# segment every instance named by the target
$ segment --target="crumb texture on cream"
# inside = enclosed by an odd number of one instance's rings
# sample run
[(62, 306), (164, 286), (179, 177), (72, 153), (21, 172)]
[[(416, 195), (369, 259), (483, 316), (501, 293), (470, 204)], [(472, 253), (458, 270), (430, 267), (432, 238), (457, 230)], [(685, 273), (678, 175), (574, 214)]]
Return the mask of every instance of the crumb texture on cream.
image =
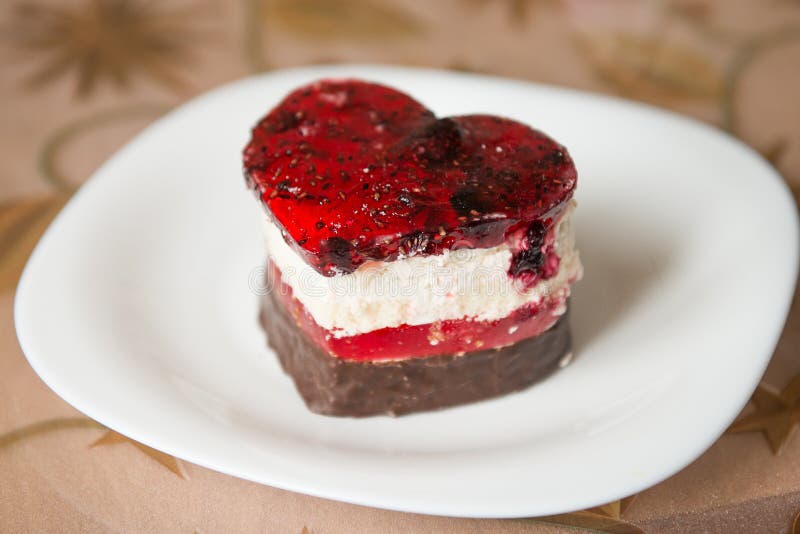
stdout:
[(268, 254), (280, 271), (285, 282), (319, 325), (328, 330), (336, 337), (345, 337), (403, 324), (416, 325), (466, 318), (483, 321), (501, 319), (523, 305), (534, 304), (553, 298), (565, 301), (569, 294), (569, 285), (583, 274), (577, 250), (571, 216), (574, 206), (572, 202), (558, 224), (556, 231), (556, 251), (560, 259), (557, 275), (524, 289), (508, 274), (513, 252), (507, 243), (492, 248), (445, 250), (442, 254), (410, 257), (389, 262), (367, 262), (350, 274), (331, 277), (325, 277), (307, 264), (285, 241), (279, 228), (266, 217), (264, 226)]

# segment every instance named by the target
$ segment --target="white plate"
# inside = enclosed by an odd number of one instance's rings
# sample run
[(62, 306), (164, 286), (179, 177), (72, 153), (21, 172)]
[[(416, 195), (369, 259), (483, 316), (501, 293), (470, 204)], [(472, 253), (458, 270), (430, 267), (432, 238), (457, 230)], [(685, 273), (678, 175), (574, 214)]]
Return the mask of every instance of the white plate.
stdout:
[[(104, 165), (59, 216), (31, 257), (16, 294), (16, 324), (20, 341), (32, 366), (55, 392), (92, 418), (143, 443), (202, 466), (274, 486), (350, 502), (405, 511), (462, 516), (524, 516), (557, 513), (611, 501), (653, 485), (687, 465), (713, 443), (745, 404), (768, 362), (786, 314), (797, 270), (798, 237), (795, 205), (778, 175), (749, 148), (705, 125), (651, 108), (609, 98), (519, 82), (446, 72), (372, 66), (334, 66), (289, 70), (239, 81), (198, 98), (156, 122)], [(441, 115), (486, 112), (510, 116), (545, 130), (569, 148), (579, 168), (577, 231), (587, 276), (576, 286), (572, 303), (577, 358), (571, 366), (525, 392), (464, 407), (394, 419), (385, 417), (353, 420), (310, 414), (266, 347), (256, 321), (257, 299), (250, 289), (263, 261), (258, 204), (242, 184), (240, 154), (252, 124), (294, 86), (325, 76), (353, 76), (384, 82), (409, 92)]]

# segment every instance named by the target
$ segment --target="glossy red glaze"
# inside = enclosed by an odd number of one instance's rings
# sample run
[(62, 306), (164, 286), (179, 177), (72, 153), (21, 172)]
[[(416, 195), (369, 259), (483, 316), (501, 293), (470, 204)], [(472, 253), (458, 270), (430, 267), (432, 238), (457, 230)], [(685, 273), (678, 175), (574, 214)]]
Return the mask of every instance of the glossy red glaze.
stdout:
[[(292, 92), (253, 129), (251, 141), (244, 150), (244, 169), (248, 182), (286, 235), (288, 241), (308, 264), (327, 276), (350, 272), (367, 260), (389, 261), (413, 254), (434, 254), (442, 250), (463, 247), (485, 248), (499, 245), (512, 234), (524, 236), (521, 247), (537, 247), (516, 262), (520, 272), (536, 272), (546, 276), (536, 236), (546, 234), (570, 198), (576, 185), (576, 170), (566, 149), (544, 134), (512, 120), (492, 116), (474, 115), (439, 119), (409, 96), (384, 86), (353, 80), (323, 80)], [(531, 224), (541, 225), (543, 232), (531, 231)]]
[(468, 353), (472, 351), (503, 347), (542, 333), (556, 322), (565, 303), (568, 294), (555, 294), (538, 306), (526, 306), (519, 308), (504, 318), (492, 321), (477, 321), (466, 319), (450, 320), (421, 325), (402, 325), (398, 327), (380, 329), (352, 336), (337, 338), (316, 322), (301, 302), (294, 298), (292, 289), (282, 281), (279, 269), (270, 262), (270, 275), (275, 283), (272, 290), (279, 292), (279, 300), (293, 318), (297, 327), (304, 331), (318, 345), (334, 357), (346, 360), (361, 361), (375, 361), (426, 357), (444, 354)]

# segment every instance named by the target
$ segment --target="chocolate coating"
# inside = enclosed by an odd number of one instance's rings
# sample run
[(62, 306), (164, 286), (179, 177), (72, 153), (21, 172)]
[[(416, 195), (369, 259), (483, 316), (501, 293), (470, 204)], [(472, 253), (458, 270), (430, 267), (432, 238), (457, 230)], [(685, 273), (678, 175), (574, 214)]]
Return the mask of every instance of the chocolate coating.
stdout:
[(549, 329), (539, 335), (502, 348), (472, 352), (465, 355), (447, 355), (386, 362), (363, 362), (342, 360), (330, 355), (313, 342), (295, 323), (274, 295), (270, 293), (263, 297), (260, 321), (266, 333), (269, 346), (275, 351), (284, 370), (293, 380), (298, 391), (311, 411), (326, 415), (358, 417), (376, 415), (398, 415), (438, 409), (495, 397), (523, 389), (544, 378), (559, 368), (559, 363), (571, 350), (571, 336), (567, 312)]

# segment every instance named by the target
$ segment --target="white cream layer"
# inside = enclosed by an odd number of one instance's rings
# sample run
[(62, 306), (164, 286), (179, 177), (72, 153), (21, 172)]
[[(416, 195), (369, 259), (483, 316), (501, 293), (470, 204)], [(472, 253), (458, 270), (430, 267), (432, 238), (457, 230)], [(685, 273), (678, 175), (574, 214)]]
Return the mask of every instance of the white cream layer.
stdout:
[(557, 227), (556, 248), (560, 261), (558, 274), (525, 290), (508, 275), (513, 252), (506, 243), (491, 248), (447, 250), (438, 255), (408, 257), (389, 262), (367, 262), (352, 273), (326, 278), (304, 262), (301, 258), (285, 241), (279, 228), (266, 218), (265, 230), (268, 253), (281, 272), (283, 280), (320, 326), (332, 331), (334, 337), (344, 337), (368, 332), (382, 328), (433, 323), (437, 321), (470, 318), (476, 320), (493, 320), (505, 317), (520, 306), (539, 302), (555, 294), (565, 299), (569, 294), (569, 284), (582, 275), (582, 268), (576, 247), (571, 215), (575, 204), (571, 204)]

